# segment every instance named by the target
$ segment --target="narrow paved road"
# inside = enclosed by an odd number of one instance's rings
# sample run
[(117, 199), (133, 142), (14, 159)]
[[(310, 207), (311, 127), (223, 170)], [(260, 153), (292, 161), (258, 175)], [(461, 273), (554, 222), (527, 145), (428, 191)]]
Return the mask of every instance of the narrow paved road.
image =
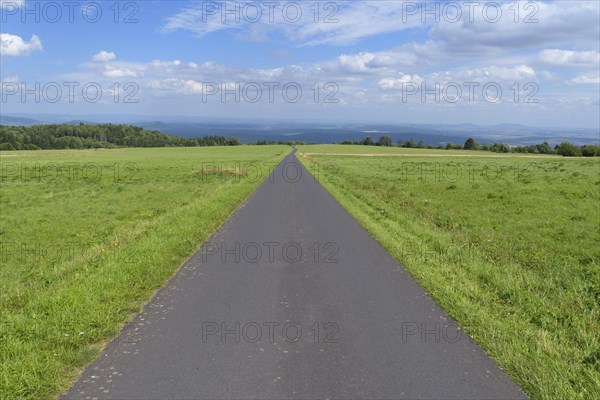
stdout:
[(455, 324), (375, 240), (371, 238), (291, 154), (277, 168), (274, 173), (185, 265), (87, 369), (65, 398), (164, 399), (314, 399), (321, 398), (366, 399), (431, 398), (514, 399), (527, 397), (468, 336), (457, 329)]

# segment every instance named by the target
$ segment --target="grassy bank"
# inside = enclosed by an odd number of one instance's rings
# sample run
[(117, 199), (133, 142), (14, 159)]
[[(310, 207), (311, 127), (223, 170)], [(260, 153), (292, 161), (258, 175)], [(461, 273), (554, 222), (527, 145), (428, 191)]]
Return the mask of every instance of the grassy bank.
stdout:
[(426, 290), (496, 361), (533, 399), (576, 398), (600, 398), (600, 161), (595, 159), (507, 156), (476, 157), (479, 152), (455, 151), (451, 154), (443, 151), (355, 146), (320, 145), (300, 147), (298, 157), (340, 202), (406, 269)]
[(227, 147), (12, 152), (1, 154), (0, 223), (0, 398), (40, 398), (53, 397), (67, 387), (79, 370), (98, 355), (104, 341), (113, 337), (130, 317), (229, 216), (269, 173), (269, 166), (280, 161), (290, 149), (284, 146), (241, 146)]

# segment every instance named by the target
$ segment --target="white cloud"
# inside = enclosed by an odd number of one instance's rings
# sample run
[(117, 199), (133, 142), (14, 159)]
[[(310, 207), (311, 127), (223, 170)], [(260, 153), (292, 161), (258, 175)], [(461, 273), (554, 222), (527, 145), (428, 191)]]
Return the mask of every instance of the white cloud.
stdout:
[[(173, 73), (177, 71), (181, 71), (182, 69), (186, 67), (180, 60), (167, 61), (155, 60), (150, 63), (149, 67), (155, 71), (159, 73)], [(197, 68), (192, 65), (189, 64), (186, 66), (191, 69)]]
[(2, 33), (0, 36), (0, 54), (7, 56), (23, 56), (28, 54), (34, 51), (42, 51), (42, 44), (39, 38), (35, 35), (32, 36), (29, 42), (24, 41), (20, 36), (10, 34), (6, 33)]
[(511, 67), (501, 66), (496, 66), (492, 65), (484, 68), (463, 68), (452, 72), (451, 76), (456, 80), (469, 80), (478, 82), (501, 81), (521, 82), (536, 79), (536, 73), (534, 69), (527, 65), (520, 65)]
[(155, 80), (148, 82), (148, 88), (153, 89), (157, 91), (171, 93), (196, 94), (202, 93), (204, 85), (203, 83), (191, 79), (187, 80), (180, 79), (174, 78), (168, 78), (161, 80)]
[[(297, 24), (265, 23), (250, 24), (223, 22), (218, 14), (203, 22), (199, 2), (187, 3), (177, 16), (169, 17), (162, 31), (187, 30), (200, 37), (215, 31), (227, 30), (229, 38), (255, 40), (272, 39), (277, 48), (284, 39), (292, 45), (285, 49), (295, 54), (290, 61), (281, 60), (262, 68), (254, 68), (241, 61), (221, 64), (200, 58), (190, 62), (176, 59), (142, 62), (107, 60), (107, 64), (83, 63), (85, 79), (132, 77), (145, 90), (143, 95), (173, 96), (173, 104), (184, 108), (192, 103), (189, 94), (202, 93), (203, 83), (213, 82), (231, 87), (232, 82), (246, 83), (253, 82), (299, 82), (310, 95), (310, 82), (334, 82), (339, 84), (338, 103), (356, 108), (356, 113), (339, 114), (359, 118), (370, 118), (378, 112), (384, 117), (397, 117), (399, 108), (382, 103), (383, 98), (392, 104), (398, 101), (398, 91), (405, 82), (425, 83), (430, 87), (435, 83), (462, 82), (499, 83), (504, 91), (502, 105), (497, 113), (488, 114), (495, 120), (513, 119), (515, 109), (534, 121), (558, 121), (562, 110), (560, 105), (551, 105), (545, 102), (548, 98), (572, 95), (579, 98), (594, 89), (584, 86), (598, 84), (598, 77), (592, 72), (599, 62), (597, 34), (598, 3), (574, 2), (521, 3), (521, 22), (515, 23), (511, 9), (512, 3), (503, 3), (503, 21), (494, 24), (482, 19), (480, 10), (475, 14), (476, 22), (438, 23), (410, 20), (405, 24), (393, 1), (369, 2), (343, 2), (336, 17), (340, 22), (332, 24), (314, 23), (310, 11), (307, 20)], [(544, 85), (537, 95), (546, 109), (527, 107), (512, 102), (512, 87), (515, 82), (522, 84), (536, 82)], [(477, 89), (475, 104), (465, 103), (465, 109), (457, 109), (456, 114), (465, 119), (478, 118), (468, 109), (482, 104), (492, 110), (492, 106), (482, 100), (481, 90)], [(539, 23), (523, 24), (524, 4), (537, 4)], [(355, 43), (364, 38), (382, 34), (386, 35), (340, 51), (327, 46)], [(432, 105), (418, 103), (407, 114), (412, 118), (412, 110), (420, 109), (425, 116), (432, 114)], [(316, 55), (305, 56), (308, 51), (302, 45), (322, 45)], [(563, 67), (583, 68), (567, 75)], [(412, 30), (404, 34), (390, 35), (406, 29)], [(308, 62), (323, 54), (323, 58)], [(307, 113), (296, 105), (300, 113)]]
[(112, 61), (116, 59), (116, 54), (113, 52), (108, 52), (103, 50), (96, 54), (92, 57), (92, 61), (97, 62), (107, 62)]
[(136, 78), (142, 76), (142, 72), (129, 68), (125, 67), (121, 67), (107, 66), (103, 72), (103, 76), (111, 78), (122, 78), (129, 77)]
[(571, 79), (569, 82), (571, 83), (578, 84), (588, 84), (596, 85), (600, 84), (600, 75), (582, 75)]
[(540, 52), (539, 54), (539, 58), (541, 62), (546, 64), (563, 67), (589, 67), (594, 66), (600, 68), (600, 53), (593, 51), (572, 51), (556, 49), (548, 49)]
[(0, 8), (5, 9), (19, 8), (24, 6), (25, 4), (25, 0), (0, 0)]
[[(248, 40), (260, 42), (266, 41), (271, 33), (282, 35), (293, 41), (308, 45), (345, 45), (357, 42), (358, 40), (380, 34), (397, 32), (421, 26), (420, 15), (407, 15), (404, 3), (415, 4), (409, 1), (375, 1), (315, 3), (307, 2), (283, 2), (270, 6), (262, 5), (260, 14), (256, 14), (255, 1), (242, 0), (234, 2), (230, 1), (215, 2), (216, 10), (206, 2), (199, 2), (188, 5), (175, 14), (168, 17), (161, 30), (166, 33), (178, 30), (186, 30), (192, 32), (198, 38), (220, 30), (235, 30), (240, 31), (234, 37), (240, 40)], [(225, 10), (234, 10), (237, 5), (239, 10), (237, 21), (234, 13), (226, 15)], [(298, 8), (302, 9), (297, 15)], [(248, 3), (248, 11), (245, 11)]]
[(199, 82), (192, 80), (187, 80), (183, 82), (183, 91), (187, 93), (202, 93), (204, 85), (200, 82)]
[(449, 71), (434, 72), (422, 77), (416, 74), (411, 75), (399, 72), (399, 77), (386, 77), (379, 80), (378, 87), (383, 90), (403, 90), (406, 83), (413, 83), (418, 84), (425, 83), (428, 85), (432, 85), (436, 83), (445, 84), (452, 82), (463, 85), (469, 82), (475, 82), (481, 85), (494, 82), (497, 83), (501, 82), (509, 85), (515, 82), (528, 83), (536, 80), (536, 72), (532, 67), (525, 65), (507, 67), (491, 66), (479, 68), (462, 68)]
[[(410, 1), (356, 1), (345, 3), (335, 3), (339, 9), (326, 7), (326, 3), (317, 3), (321, 7), (318, 23), (313, 23), (314, 8), (308, 9), (313, 3), (308, 3), (305, 11), (308, 17), (296, 30), (292, 29), (290, 36), (295, 39), (303, 42), (307, 45), (346, 45), (355, 43), (361, 39), (377, 35), (392, 33), (425, 26), (421, 21), (420, 13), (413, 14), (406, 11), (417, 3)], [(328, 23), (324, 22), (332, 20)]]
[(425, 81), (418, 75), (401, 74), (400, 78), (384, 78), (379, 81), (378, 84), (379, 87), (384, 90), (395, 89), (403, 89), (403, 85), (407, 83), (412, 83), (419, 84)]
[[(299, 21), (292, 23), (283, 17), (285, 13), (281, 5), (274, 7), (272, 15), (267, 6), (262, 6), (262, 17), (252, 24), (242, 10), (238, 13), (238, 21), (234, 16), (224, 14), (223, 9), (234, 9), (233, 2), (218, 2), (218, 9), (207, 12), (206, 2), (198, 2), (187, 5), (175, 14), (168, 17), (161, 31), (187, 30), (200, 37), (219, 30), (234, 30), (238, 32), (234, 37), (245, 40), (265, 41), (269, 35), (283, 36), (302, 45), (347, 45), (372, 36), (396, 33), (416, 28), (427, 30), (430, 38), (453, 54), (479, 54), (509, 49), (526, 48), (533, 45), (558, 45), (575, 41), (585, 46), (596, 46), (600, 28), (597, 22), (600, 17), (599, 2), (582, 1), (556, 2), (528, 1), (500, 2), (501, 16), (497, 22), (493, 22), (494, 10), (489, 11), (489, 3), (474, 2), (474, 9), (465, 2), (455, 2), (461, 15), (454, 13), (455, 9), (439, 2), (396, 1), (376, 1), (332, 2), (333, 7), (321, 2), (317, 8), (311, 2), (299, 3), (302, 10), (302, 16)], [(235, 3), (241, 10), (248, 3), (256, 3), (243, 0)], [(438, 6), (437, 17), (424, 11), (431, 10)]]
[(365, 52), (354, 54), (349, 55), (343, 54), (338, 57), (338, 62), (341, 69), (346, 71), (355, 73), (360, 72), (366, 72), (369, 70), (368, 63), (372, 61), (375, 57), (375, 53)]
[(2, 82), (7, 83), (16, 83), (20, 82), (20, 77), (17, 75), (8, 75), (10, 76), (5, 76), (2, 80)]
[[(161, 30), (166, 33), (178, 30), (187, 30), (193, 32), (196, 36), (201, 37), (209, 33), (225, 29), (236, 28), (236, 26), (222, 21), (221, 14), (211, 15), (205, 12), (204, 7), (208, 7), (208, 3), (201, 2), (190, 6), (187, 6), (179, 12), (166, 18), (166, 23)], [(220, 7), (223, 3), (213, 3)]]
[[(597, 47), (600, 26), (598, 22), (600, 15), (599, 2), (581, 1), (569, 1), (545, 2), (530, 2), (529, 9), (525, 9), (526, 2), (509, 2), (501, 3), (502, 17), (498, 22), (490, 22), (489, 18), (484, 17), (481, 4), (473, 14), (475, 18), (471, 23), (465, 17), (457, 23), (449, 23), (442, 19), (439, 24), (434, 24), (428, 35), (435, 40), (443, 43), (447, 50), (459, 54), (480, 55), (488, 53), (494, 54), (504, 50), (512, 50), (549, 45), (557, 46), (562, 44), (577, 43), (581, 46)], [(518, 21), (515, 21), (515, 8), (520, 10)], [(524, 22), (529, 16), (537, 21)], [(489, 15), (493, 16), (494, 12), (490, 11)]]

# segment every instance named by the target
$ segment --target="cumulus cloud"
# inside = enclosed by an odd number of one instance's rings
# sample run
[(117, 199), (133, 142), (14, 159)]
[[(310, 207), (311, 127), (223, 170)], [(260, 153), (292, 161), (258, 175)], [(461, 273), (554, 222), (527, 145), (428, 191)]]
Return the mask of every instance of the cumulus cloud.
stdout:
[(593, 51), (574, 51), (555, 49), (548, 49), (540, 52), (539, 57), (540, 61), (545, 64), (563, 67), (589, 67), (594, 66), (600, 68), (600, 53)]
[(368, 52), (362, 52), (360, 53), (352, 54), (348, 55), (346, 54), (340, 55), (338, 59), (339, 65), (341, 69), (346, 71), (355, 73), (359, 72), (367, 72), (369, 68), (368, 64), (375, 58), (375, 54)]
[(378, 87), (384, 90), (397, 89), (403, 89), (405, 84), (410, 83), (420, 84), (425, 81), (418, 75), (414, 75), (404, 74), (400, 73), (401, 76), (397, 78), (384, 78), (378, 81)]
[(20, 36), (5, 33), (1, 33), (0, 36), (0, 54), (7, 56), (24, 56), (29, 54), (34, 51), (39, 51), (43, 50), (41, 40), (35, 35), (32, 36), (29, 42), (24, 41)]
[(187, 80), (174, 78), (168, 78), (161, 80), (153, 80), (148, 83), (148, 88), (163, 92), (171, 93), (196, 94), (202, 93), (205, 85), (201, 82), (196, 81), (192, 79)]
[(103, 72), (103, 76), (111, 78), (123, 78), (127, 77), (136, 78), (141, 76), (144, 74), (140, 71), (137, 71), (131, 68), (123, 67), (107, 66)]
[(474, 81), (479, 82), (499, 81), (512, 82), (534, 80), (536, 79), (536, 71), (531, 67), (527, 65), (509, 66), (493, 66), (495, 65), (481, 68), (464, 68), (453, 71), (448, 75), (454, 80)]
[(423, 77), (416, 74), (409, 74), (399, 73), (399, 77), (386, 77), (379, 80), (377, 86), (383, 90), (403, 90), (407, 83), (422, 84), (420, 83), (433, 84), (437, 83), (444, 84), (452, 82), (463, 84), (470, 82), (478, 83), (482, 85), (493, 82), (513, 83), (518, 82), (524, 83), (528, 82), (535, 81), (537, 75), (535, 71), (532, 67), (525, 65), (508, 67), (492, 66), (478, 68), (462, 68), (449, 71), (433, 72)]
[[(267, 35), (290, 40), (291, 46), (353, 44), (367, 37), (385, 34), (381, 41), (366, 41), (355, 47), (338, 50), (322, 47), (325, 58), (309, 62), (303, 55), (306, 49), (300, 49), (293, 62), (278, 61), (276, 65), (260, 68), (245, 67), (237, 63), (223, 64), (209, 61), (159, 60), (148, 62), (129, 62), (109, 60), (105, 64), (89, 62), (84, 64), (90, 77), (135, 78), (146, 94), (163, 96), (200, 95), (205, 83), (213, 82), (231, 87), (232, 83), (267, 82), (297, 82), (307, 86), (315, 82), (334, 82), (339, 84), (339, 106), (357, 107), (357, 116), (370, 116), (372, 111), (381, 111), (383, 115), (396, 115), (397, 111), (388, 109), (381, 99), (396, 103), (403, 84), (408, 82), (434, 84), (477, 82), (482, 86), (491, 82), (499, 83), (505, 91), (501, 107), (514, 107), (494, 114), (494, 118), (513, 117), (513, 111), (532, 114), (530, 109), (511, 102), (513, 83), (545, 82), (544, 90), (538, 94), (548, 114), (539, 120), (557, 116), (561, 109), (544, 102), (551, 96), (559, 97), (570, 94), (578, 98), (592, 90), (587, 85), (598, 84), (598, 75), (592, 72), (599, 64), (597, 45), (599, 3), (581, 2), (519, 2), (522, 14), (517, 24), (513, 19), (512, 3), (501, 3), (504, 17), (498, 24), (485, 21), (480, 8), (471, 24), (463, 14), (463, 22), (452, 23), (442, 20), (438, 23), (409, 19), (405, 25), (397, 9), (399, 2), (344, 2), (335, 17), (340, 21), (332, 24), (314, 23), (310, 11), (308, 20), (298, 24), (262, 23), (245, 26), (243, 22), (234, 24), (231, 17), (224, 23), (218, 13), (203, 23), (200, 2), (188, 2), (177, 15), (168, 18), (163, 31), (187, 30), (202, 38), (215, 31), (228, 30), (231, 38), (265, 40)], [(537, 23), (523, 23), (525, 4), (535, 4)], [(465, 103), (465, 107), (473, 107), (481, 103), (486, 106), (480, 91), (475, 95), (476, 103)], [(394, 36), (389, 33), (414, 28), (410, 33)], [(190, 96), (182, 96), (181, 105), (190, 104)], [(430, 114), (431, 104), (419, 108)], [(373, 108), (368, 112), (361, 111), (362, 105)], [(473, 112), (459, 115), (472, 119)], [(524, 96), (531, 94), (519, 90)], [(571, 68), (568, 75), (564, 68)]]
[(108, 52), (103, 50), (93, 56), (92, 57), (92, 61), (97, 62), (107, 62), (112, 61), (116, 59), (116, 54), (113, 52)]
[(578, 84), (596, 85), (600, 84), (600, 76), (598, 75), (582, 75), (571, 79), (569, 82), (571, 83)]
[[(588, 67), (598, 65), (598, 51), (556, 50), (577, 43), (580, 48), (597, 49), (597, 38), (600, 34), (600, 27), (597, 23), (600, 13), (599, 3), (584, 1), (557, 2), (523, 1), (500, 3), (502, 19), (490, 23), (490, 14), (494, 14), (493, 10), (485, 15), (479, 2), (471, 16), (466, 6), (460, 6), (463, 16), (456, 22), (449, 21), (449, 14), (437, 19), (413, 8), (424, 7), (430, 10), (436, 5), (443, 9), (444, 5), (397, 1), (340, 2), (335, 9), (329, 10), (336, 23), (323, 23), (329, 13), (321, 7), (318, 24), (313, 21), (314, 9), (303, 7), (304, 17), (297, 23), (291, 24), (281, 20), (281, 8), (275, 8), (275, 22), (270, 21), (265, 13), (258, 23), (247, 24), (242, 17), (237, 23), (230, 15), (224, 22), (222, 12), (207, 16), (201, 3), (191, 3), (167, 19), (162, 31), (187, 30), (201, 37), (218, 30), (235, 29), (233, 37), (249, 37), (253, 29), (286, 37), (298, 45), (347, 45), (372, 36), (395, 33), (409, 29), (427, 34), (425, 41), (401, 43), (411, 36), (399, 35), (396, 46), (386, 50), (368, 50), (352, 53), (343, 53), (337, 57), (294, 68), (290, 66), (262, 70), (263, 74), (278, 76), (323, 76), (327, 79), (354, 81), (364, 80), (371, 76), (377, 79), (397, 79), (401, 70), (423, 75), (424, 71), (439, 70), (449, 64), (457, 66), (463, 65), (462, 77), (456, 77), (459, 67), (448, 78), (518, 80), (555, 77), (553, 67)], [(246, 71), (248, 76), (258, 71)], [(540, 69), (537, 74), (533, 66)], [(520, 13), (515, 16), (516, 7)], [(530, 49), (527, 55), (523, 49)], [(392, 83), (384, 81), (384, 86)]]

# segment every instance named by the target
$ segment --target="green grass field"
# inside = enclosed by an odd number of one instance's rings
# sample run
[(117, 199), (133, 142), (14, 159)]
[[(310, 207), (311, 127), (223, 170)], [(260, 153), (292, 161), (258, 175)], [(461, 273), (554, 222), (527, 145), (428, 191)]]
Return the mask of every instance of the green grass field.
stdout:
[(271, 168), (291, 150), (285, 146), (238, 146), (224, 147), (14, 152), (1, 153), (0, 224), (0, 399), (54, 397), (68, 386), (79, 370), (99, 354), (104, 342), (117, 334), (120, 328), (180, 266), (212, 234), (267, 176)]
[[(338, 145), (299, 146), (298, 157), (355, 218), (386, 248), (427, 291), (496, 361), (533, 399), (600, 398), (600, 159), (505, 156), (487, 152), (488, 157), (472, 157), (479, 152), (425, 150)], [(332, 155), (336, 154), (409, 154), (409, 156), (382, 156)]]

